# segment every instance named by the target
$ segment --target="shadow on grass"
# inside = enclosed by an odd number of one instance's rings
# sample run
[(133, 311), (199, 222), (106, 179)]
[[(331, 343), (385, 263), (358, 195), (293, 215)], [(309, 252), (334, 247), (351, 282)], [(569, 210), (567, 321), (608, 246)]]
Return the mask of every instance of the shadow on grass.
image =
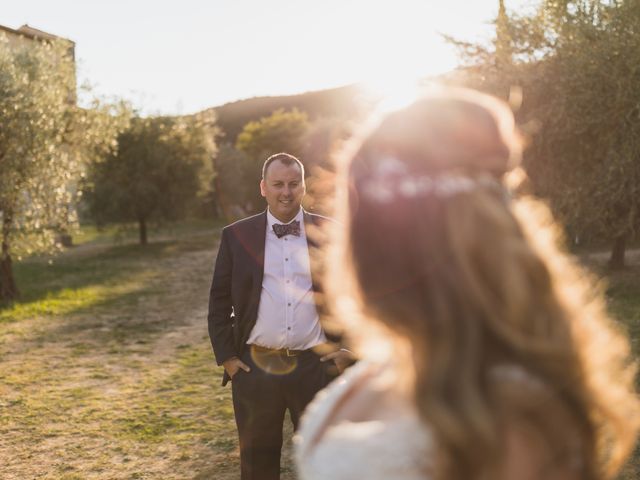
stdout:
[[(134, 343), (142, 345), (146, 343), (149, 335), (163, 331), (175, 325), (178, 321), (172, 321), (171, 324), (165, 319), (152, 320), (143, 313), (124, 313), (127, 305), (136, 305), (142, 297), (156, 293), (152, 290), (145, 290), (141, 288), (79, 308), (60, 322), (50, 325), (33, 335), (29, 335), (29, 340), (37, 343), (70, 340), (84, 333), (90, 333), (90, 344), (85, 345), (87, 349), (105, 348), (109, 347), (116, 354), (117, 346)], [(107, 312), (123, 308), (123, 314), (102, 316), (101, 312)]]
[(162, 241), (144, 246), (138, 245), (125, 245), (113, 246), (89, 255), (77, 256), (71, 251), (51, 261), (45, 258), (33, 258), (15, 264), (15, 274), (16, 280), (22, 291), (21, 298), (10, 304), (0, 305), (0, 323), (20, 320), (30, 316), (41, 315), (72, 314), (85, 312), (89, 309), (107, 306), (115, 302), (131, 303), (133, 297), (145, 290), (145, 286), (141, 285), (135, 288), (126, 288), (133, 278), (148, 278), (154, 274), (162, 274), (155, 268), (158, 261), (181, 253), (205, 250), (213, 250), (216, 242), (215, 237), (202, 235), (175, 241)]

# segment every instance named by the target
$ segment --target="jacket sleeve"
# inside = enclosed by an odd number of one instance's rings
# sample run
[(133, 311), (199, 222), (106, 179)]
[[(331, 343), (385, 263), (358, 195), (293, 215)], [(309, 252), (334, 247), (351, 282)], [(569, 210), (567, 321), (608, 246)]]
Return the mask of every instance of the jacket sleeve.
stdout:
[(210, 338), (217, 364), (221, 365), (225, 360), (237, 355), (234, 339), (233, 328), (233, 311), (231, 290), (232, 284), (232, 277), (233, 257), (229, 242), (229, 231), (225, 228), (223, 230), (214, 270), (213, 278), (210, 291), (208, 319), (208, 329)]

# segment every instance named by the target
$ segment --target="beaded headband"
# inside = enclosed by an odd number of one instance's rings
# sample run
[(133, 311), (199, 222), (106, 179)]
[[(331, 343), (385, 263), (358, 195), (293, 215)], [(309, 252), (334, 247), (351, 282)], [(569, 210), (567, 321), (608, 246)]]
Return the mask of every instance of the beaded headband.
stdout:
[(412, 175), (404, 163), (392, 157), (388, 157), (379, 162), (369, 176), (361, 182), (362, 194), (379, 203), (387, 203), (398, 197), (410, 198), (420, 196), (433, 195), (437, 197), (450, 197), (481, 188), (491, 188), (504, 193), (506, 200), (510, 196), (501, 183), (492, 176), (488, 175), (478, 176), (471, 176), (458, 173), (446, 173), (435, 175)]

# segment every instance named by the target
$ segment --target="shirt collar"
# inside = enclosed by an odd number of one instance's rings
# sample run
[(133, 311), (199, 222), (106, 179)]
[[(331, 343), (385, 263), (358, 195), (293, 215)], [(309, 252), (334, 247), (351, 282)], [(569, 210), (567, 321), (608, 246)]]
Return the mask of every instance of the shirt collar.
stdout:
[[(267, 227), (268, 231), (272, 231), (273, 224), (282, 224), (270, 211), (267, 207)], [(291, 223), (296, 220), (300, 222), (302, 229), (304, 224), (303, 219), (303, 210), (301, 206), (298, 212), (294, 218), (290, 221), (285, 224)]]

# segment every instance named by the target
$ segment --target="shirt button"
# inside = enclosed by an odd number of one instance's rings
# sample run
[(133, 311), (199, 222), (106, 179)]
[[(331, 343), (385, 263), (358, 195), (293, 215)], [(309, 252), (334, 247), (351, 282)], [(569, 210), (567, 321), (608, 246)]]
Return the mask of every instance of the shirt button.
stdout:
[(287, 327), (287, 330), (291, 330), (291, 327)]
[(289, 306), (291, 306), (291, 303), (286, 304)]
[(288, 261), (290, 259), (286, 258), (285, 257), (285, 261)]
[(285, 237), (284, 240), (287, 241), (288, 241), (288, 238)]

